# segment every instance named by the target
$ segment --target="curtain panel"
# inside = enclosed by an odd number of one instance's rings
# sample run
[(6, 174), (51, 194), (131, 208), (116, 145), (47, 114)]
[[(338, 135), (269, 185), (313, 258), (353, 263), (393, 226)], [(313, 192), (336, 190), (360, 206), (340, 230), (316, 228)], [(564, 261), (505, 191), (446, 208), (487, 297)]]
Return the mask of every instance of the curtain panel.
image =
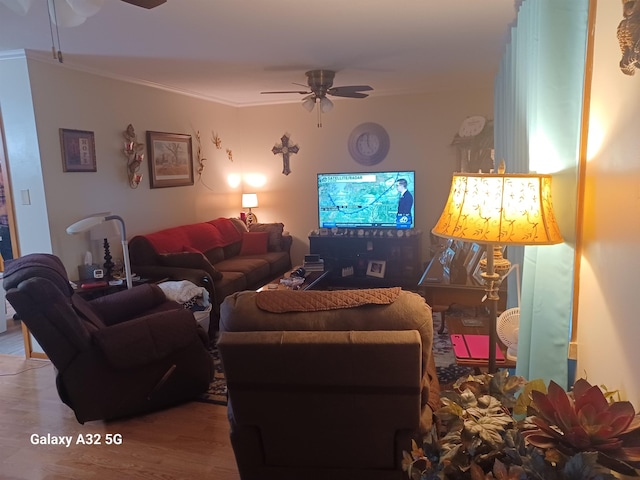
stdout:
[[(522, 290), (520, 310), (520, 324), (516, 373), (529, 379), (542, 378), (547, 382), (553, 380), (567, 389), (568, 375), (567, 361), (572, 312), (575, 224), (581, 119), (587, 43), (588, 0), (522, 0), (515, 23), (511, 28), (509, 38), (494, 85), (494, 127), (496, 161), (505, 160), (507, 171), (513, 173), (532, 172), (553, 174), (553, 194), (554, 208), (565, 242), (559, 245), (550, 246), (509, 248), (508, 255), (511, 262), (522, 265)], [(509, 278), (509, 307), (516, 306), (515, 271)]]

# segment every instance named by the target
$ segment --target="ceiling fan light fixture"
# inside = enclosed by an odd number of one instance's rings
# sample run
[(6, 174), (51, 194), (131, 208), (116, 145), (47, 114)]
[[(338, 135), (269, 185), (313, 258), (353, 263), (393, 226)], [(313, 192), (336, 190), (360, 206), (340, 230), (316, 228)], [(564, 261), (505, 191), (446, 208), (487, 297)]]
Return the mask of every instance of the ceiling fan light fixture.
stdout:
[(308, 112), (312, 111), (315, 105), (316, 101), (316, 99), (314, 95), (309, 95), (303, 100), (302, 105)]
[(66, 0), (48, 0), (49, 17), (52, 23), (59, 27), (74, 27), (80, 25), (86, 21), (87, 17), (79, 14), (72, 7)]
[(69, 5), (77, 14), (85, 17), (89, 17), (95, 15), (101, 8), (104, 0), (66, 0)]
[(31, 6), (32, 0), (0, 0), (0, 4), (1, 3), (5, 5), (14, 12), (20, 15), (26, 15), (29, 10)]
[(322, 97), (319, 103), (320, 103), (319, 107), (323, 113), (326, 113), (332, 110), (334, 105), (332, 101), (326, 97)]

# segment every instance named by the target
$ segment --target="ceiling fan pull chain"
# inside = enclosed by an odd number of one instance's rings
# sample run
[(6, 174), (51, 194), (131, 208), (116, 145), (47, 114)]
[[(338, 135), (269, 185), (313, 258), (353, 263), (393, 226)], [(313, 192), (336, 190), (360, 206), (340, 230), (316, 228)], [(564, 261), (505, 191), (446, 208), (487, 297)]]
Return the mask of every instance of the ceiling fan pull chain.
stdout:
[[(51, 1), (53, 2), (48, 3), (48, 9), (51, 35), (52, 39), (52, 48), (53, 58), (58, 60), (59, 63), (63, 63), (63, 57), (61, 49), (61, 45), (60, 41), (58, 25), (58, 19), (55, 0)], [(52, 23), (56, 24), (55, 25), (58, 48), (56, 53), (54, 38), (53, 33), (53, 27)], [(53, 13), (51, 10), (51, 6), (53, 6)]]
[(317, 118), (317, 127), (320, 128), (322, 127), (321, 110), (319, 100), (320, 99), (316, 98), (316, 102)]

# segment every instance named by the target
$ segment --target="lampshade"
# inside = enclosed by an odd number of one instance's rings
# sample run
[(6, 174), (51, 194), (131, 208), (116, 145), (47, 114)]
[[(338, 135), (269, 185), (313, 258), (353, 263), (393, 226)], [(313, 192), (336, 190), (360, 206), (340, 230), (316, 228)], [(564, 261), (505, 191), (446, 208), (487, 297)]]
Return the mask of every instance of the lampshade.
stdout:
[(70, 7), (78, 14), (85, 17), (89, 17), (95, 15), (101, 8), (104, 0), (66, 0)]
[(253, 193), (248, 193), (250, 194), (242, 194), (242, 208), (254, 208), (258, 207), (258, 205), (257, 194)]
[(123, 254), (123, 260), (127, 285), (128, 290), (132, 288), (132, 276), (130, 262), (129, 258), (128, 243), (126, 239), (126, 230), (124, 221), (119, 215), (112, 215), (108, 212), (101, 212), (82, 219), (67, 227), (66, 232), (71, 235), (78, 234), (94, 228), (104, 223), (112, 221), (117, 221), (120, 226), (120, 232)]
[(80, 25), (86, 21), (87, 17), (76, 12), (66, 0), (48, 0), (49, 15), (52, 23), (60, 27), (74, 27)]
[(332, 109), (334, 105), (332, 101), (326, 97), (322, 97), (320, 101), (320, 106), (322, 113), (326, 113), (332, 110)]
[(315, 96), (314, 95), (310, 95), (303, 99), (302, 106), (309, 112), (311, 112), (315, 106), (316, 100)]
[(101, 241), (104, 239), (118, 238), (121, 236), (119, 231), (115, 222), (103, 222), (90, 228), (90, 239), (93, 241)]
[(480, 243), (491, 243), (503, 245), (545, 245), (561, 243), (563, 240), (553, 212), (551, 193), (551, 176), (543, 174), (466, 174), (454, 174), (448, 200), (438, 221), (432, 231), (435, 235)]
[(32, 1), (33, 0), (0, 0), (0, 3), (2, 3), (17, 14), (24, 15), (29, 11)]

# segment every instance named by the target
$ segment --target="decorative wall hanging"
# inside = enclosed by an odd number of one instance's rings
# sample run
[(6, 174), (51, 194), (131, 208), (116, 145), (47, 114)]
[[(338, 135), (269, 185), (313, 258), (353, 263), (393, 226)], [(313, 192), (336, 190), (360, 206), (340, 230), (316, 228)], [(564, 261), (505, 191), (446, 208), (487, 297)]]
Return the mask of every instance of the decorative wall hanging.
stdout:
[(200, 132), (198, 130), (196, 133), (197, 149), (197, 153), (198, 167), (197, 171), (199, 178), (200, 180), (205, 166), (206, 158), (202, 157)]
[(218, 134), (212, 131), (212, 135), (211, 140), (214, 145), (215, 145), (216, 149), (221, 149), (222, 147), (222, 141)]
[(193, 185), (194, 181), (192, 146), (191, 135), (147, 131), (147, 140), (149, 157), (150, 183), (151, 188), (158, 188)]
[(94, 132), (88, 131), (63, 129), (59, 129), (62, 155), (63, 169), (66, 172), (97, 172)]
[(290, 138), (289, 138), (288, 134), (284, 134), (281, 138), (281, 145), (276, 144), (272, 149), (273, 155), (281, 154), (283, 158), (283, 168), (282, 172), (284, 175), (288, 175), (291, 173), (290, 164), (290, 155), (299, 153), (299, 147), (296, 145), (289, 145)]
[(634, 75), (636, 68), (640, 68), (640, 51), (637, 46), (640, 45), (640, 2), (633, 0), (622, 0), (623, 6), (623, 19), (619, 24), (617, 30), (617, 37), (622, 53), (622, 57), (619, 64), (622, 72), (627, 75)]
[(487, 173), (494, 168), (494, 162), (492, 156), (494, 142), (493, 141), (493, 121), (483, 116), (476, 115), (468, 117), (463, 121), (451, 144), (457, 148), (457, 163), (454, 171), (477, 173), (480, 171)]
[(137, 137), (133, 125), (129, 124), (123, 134), (125, 139), (124, 148), (124, 152), (127, 162), (127, 173), (130, 187), (134, 189), (138, 187), (143, 177), (143, 175), (139, 172), (140, 166), (144, 158), (144, 144), (137, 141)]

